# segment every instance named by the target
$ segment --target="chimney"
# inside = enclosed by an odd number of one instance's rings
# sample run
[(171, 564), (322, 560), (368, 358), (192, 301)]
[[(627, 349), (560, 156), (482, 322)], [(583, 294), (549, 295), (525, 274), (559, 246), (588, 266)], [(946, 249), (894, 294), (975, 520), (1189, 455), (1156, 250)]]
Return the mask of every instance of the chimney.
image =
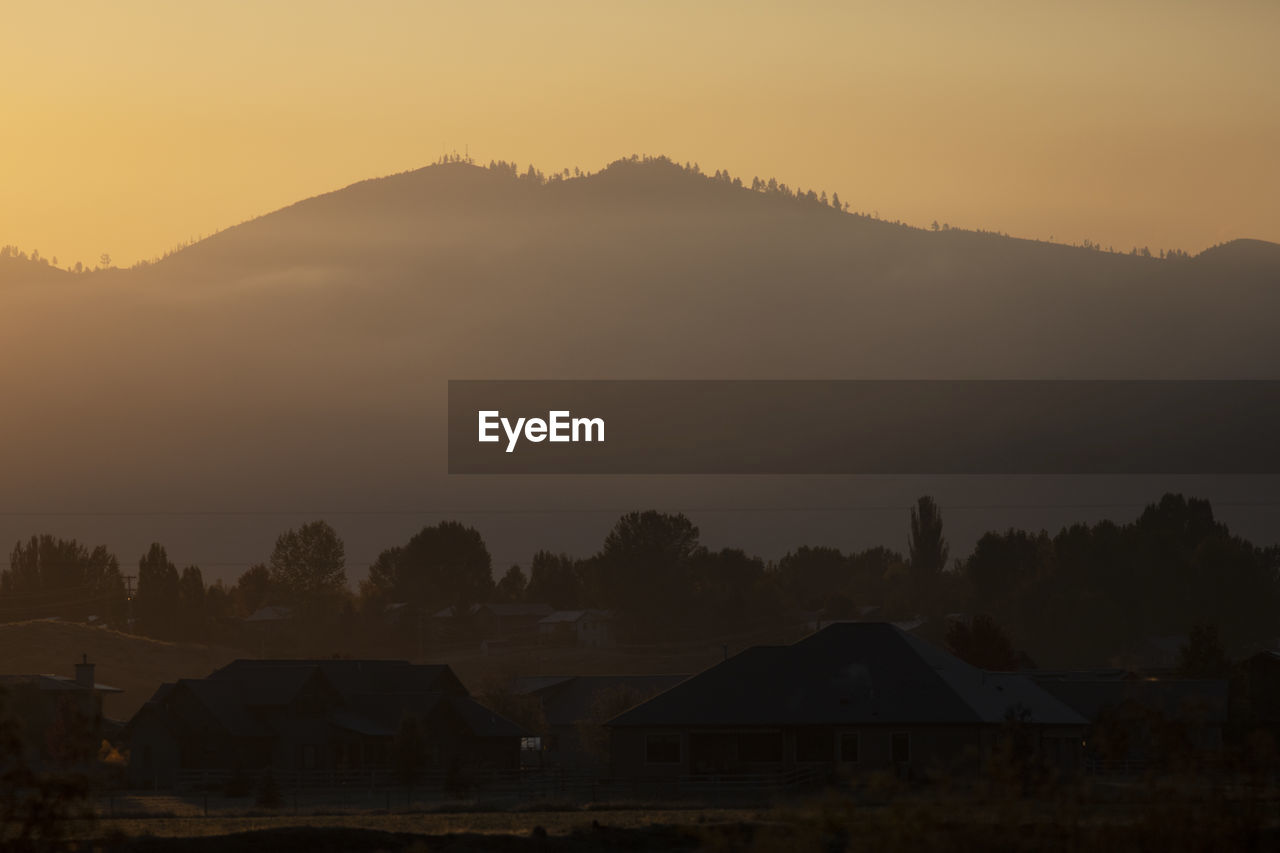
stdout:
[(82, 656), (82, 662), (75, 664), (75, 680), (78, 686), (91, 689), (95, 686), (95, 665), (87, 661), (87, 653)]

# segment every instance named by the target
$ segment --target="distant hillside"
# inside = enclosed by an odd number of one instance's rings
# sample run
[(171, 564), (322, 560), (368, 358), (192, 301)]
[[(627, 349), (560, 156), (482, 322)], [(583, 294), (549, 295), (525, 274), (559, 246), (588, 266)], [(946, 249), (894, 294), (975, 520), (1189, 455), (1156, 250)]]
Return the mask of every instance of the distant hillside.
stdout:
[[(61, 513), (44, 519), (0, 514), (0, 535), (12, 541), (41, 527), (110, 543), (129, 561), (154, 537), (204, 563), (207, 577), (232, 576), (265, 556), (276, 533), (289, 524), (339, 509), (371, 512), (333, 520), (351, 544), (352, 561), (367, 560), (435, 516), (421, 512), (521, 507), (601, 510), (573, 517), (506, 516), (501, 534), (494, 519), (475, 514), (501, 561), (524, 560), (538, 544), (580, 550), (597, 545), (617, 509), (645, 507), (890, 504), (859, 536), (902, 547), (901, 512), (921, 482), (862, 492), (705, 478), (675, 480), (446, 478), (442, 411), (448, 378), (1108, 378), (1263, 378), (1280, 373), (1280, 246), (1241, 240), (1188, 259), (1152, 259), (958, 230), (929, 231), (883, 222), (775, 193), (757, 192), (659, 161), (622, 161), (590, 177), (542, 182), (455, 162), (352, 185), (228, 229), (142, 269), (62, 277), (57, 285), (0, 287), (0, 382), (6, 406), (3, 511)], [(849, 519), (808, 515), (733, 523), (715, 518), (720, 537), (777, 532), (770, 548), (854, 534)], [(1050, 498), (1069, 503), (1120, 500), (1114, 488), (1095, 495)], [(207, 516), (146, 515), (199, 509), (241, 514)], [(1155, 499), (1168, 484), (1143, 487), (1141, 501)]]
[(86, 654), (96, 666), (95, 677), (98, 682), (123, 689), (123, 693), (109, 695), (105, 701), (105, 714), (112, 719), (127, 720), (152, 694), (161, 683), (187, 677), (201, 677), (236, 657), (231, 651), (195, 645), (167, 643), (105, 629), (48, 620), (0, 624), (0, 674), (48, 674), (74, 676), (74, 665)]
[(25, 257), (18, 257), (7, 254), (0, 254), (0, 288), (9, 283), (35, 284), (68, 280), (71, 274), (64, 270), (41, 261), (33, 261)]

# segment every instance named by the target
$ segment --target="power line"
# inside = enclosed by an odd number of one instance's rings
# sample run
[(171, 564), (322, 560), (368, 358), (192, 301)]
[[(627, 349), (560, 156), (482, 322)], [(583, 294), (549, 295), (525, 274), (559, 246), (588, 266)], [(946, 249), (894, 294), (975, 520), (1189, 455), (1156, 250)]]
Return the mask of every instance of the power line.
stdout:
[[(636, 507), (596, 507), (459, 509), (426, 508), (412, 509), (344, 510), (148, 510), (131, 511), (109, 510), (0, 510), (0, 517), (13, 518), (94, 517), (111, 518), (214, 517), (351, 517), (501, 515), (623, 514), (634, 511)], [(915, 503), (883, 504), (808, 506), (708, 506), (674, 507), (676, 511), (687, 513), (744, 513), (875, 512), (909, 510)], [(1149, 500), (1101, 503), (1044, 503), (940, 504), (941, 509), (951, 511), (1024, 511), (1057, 509), (1072, 510), (1126, 509), (1145, 508), (1153, 503)], [(1280, 508), (1280, 501), (1214, 501), (1214, 508)]]

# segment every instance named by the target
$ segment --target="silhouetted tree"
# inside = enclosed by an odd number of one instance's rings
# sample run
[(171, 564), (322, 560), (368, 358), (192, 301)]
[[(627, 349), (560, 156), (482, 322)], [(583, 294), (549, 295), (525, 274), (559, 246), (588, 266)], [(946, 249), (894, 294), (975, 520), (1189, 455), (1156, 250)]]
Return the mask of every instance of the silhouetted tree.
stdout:
[(263, 564), (255, 564), (239, 576), (232, 592), (233, 597), (237, 603), (240, 616), (248, 616), (263, 607), (277, 602), (278, 594), (269, 569)]
[(63, 848), (66, 838), (92, 821), (94, 814), (88, 799), (90, 791), (87, 778), (81, 774), (50, 773), (37, 770), (29, 759), (31, 745), (20, 721), (9, 712), (7, 691), (0, 687), (0, 849), (19, 851), (55, 850)]
[(153, 543), (139, 560), (138, 585), (134, 601), (136, 624), (140, 633), (162, 639), (174, 639), (178, 631), (180, 606), (180, 578), (176, 566), (169, 560), (165, 548), (158, 543)]
[(520, 566), (512, 565), (504, 575), (497, 585), (496, 591), (498, 599), (502, 601), (515, 602), (523, 600), (527, 585), (527, 580)]
[(690, 573), (694, 586), (690, 608), (697, 616), (690, 627), (697, 633), (711, 636), (738, 633), (779, 621), (781, 596), (776, 574), (767, 572), (763, 561), (740, 550), (728, 548), (716, 552), (699, 548), (691, 561)]
[(989, 615), (975, 616), (970, 623), (955, 621), (946, 632), (946, 643), (951, 652), (966, 662), (983, 669), (998, 671), (1011, 671), (1017, 669), (1017, 656), (1012, 642), (1007, 633)]
[(943, 535), (943, 524), (940, 511), (934, 499), (929, 496), (922, 496), (911, 511), (909, 546), (910, 565), (914, 574), (930, 578), (945, 569), (950, 547)]
[(1191, 628), (1187, 642), (1180, 647), (1177, 668), (1178, 674), (1187, 678), (1224, 678), (1230, 673), (1230, 662), (1219, 640), (1217, 627), (1213, 625), (1196, 625)]
[(452, 605), (460, 612), (466, 612), (471, 606), (492, 596), (495, 590), (490, 555), (479, 532), (473, 528), (454, 521), (442, 521), (437, 525), (425, 527), (411, 538), (403, 547), (385, 552), (376, 561), (376, 574), (371, 572), (370, 580), (383, 586), (393, 600), (412, 604), (429, 611)]
[(17, 542), (10, 555), (9, 568), (0, 573), (0, 619), (12, 620), (54, 616), (81, 622), (92, 615), (106, 618), (116, 624), (122, 623), (127, 609), (124, 587), (117, 560), (103, 545), (90, 550), (73, 539), (65, 540), (46, 534), (32, 537), (25, 543)]
[(268, 564), (271, 581), (280, 592), (295, 603), (309, 598), (342, 590), (346, 585), (344, 544), (332, 527), (324, 521), (314, 521), (290, 530), (278, 537)]
[(621, 517), (607, 536), (597, 562), (598, 581), (607, 604), (621, 613), (631, 629), (642, 634), (649, 634), (668, 629), (685, 615), (672, 612), (689, 601), (690, 581), (688, 570), (690, 561), (698, 547), (699, 530), (684, 514), (667, 514), (651, 510), (630, 513)]
[(581, 607), (587, 603), (583, 586), (583, 578), (577, 562), (567, 554), (557, 554), (547, 551), (539, 551), (532, 557), (530, 575), (526, 595), (527, 601), (547, 603), (558, 609), (571, 609)]
[(179, 580), (178, 610), (179, 620), (179, 633), (187, 639), (199, 641), (206, 639), (206, 592), (201, 571), (197, 566), (188, 566), (183, 570)]
[(803, 546), (787, 554), (778, 562), (778, 572), (781, 582), (793, 601), (800, 607), (811, 610), (819, 609), (831, 594), (845, 591), (850, 581), (850, 564), (845, 555), (837, 548)]
[(1035, 534), (1011, 529), (1003, 533), (987, 533), (981, 537), (963, 568), (972, 590), (973, 609), (993, 614), (995, 618), (1006, 623), (1020, 614), (1023, 592), (1034, 579), (1043, 574), (1045, 565), (1052, 559), (1052, 544), (1046, 533)]

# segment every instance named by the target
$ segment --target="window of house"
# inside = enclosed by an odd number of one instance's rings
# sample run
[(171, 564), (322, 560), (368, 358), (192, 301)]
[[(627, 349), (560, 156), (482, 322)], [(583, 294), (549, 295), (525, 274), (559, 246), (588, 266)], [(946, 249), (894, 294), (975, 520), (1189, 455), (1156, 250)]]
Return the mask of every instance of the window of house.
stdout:
[(910, 762), (910, 737), (908, 733), (902, 732), (892, 734), (892, 762), (904, 764)]
[(777, 763), (782, 761), (783, 744), (781, 732), (765, 732), (761, 733), (745, 733), (738, 736), (738, 757), (740, 761), (752, 763)]
[(523, 737), (521, 740), (521, 749), (525, 751), (541, 751), (542, 747), (542, 737)]
[(673, 734), (651, 734), (646, 737), (646, 762), (651, 763), (678, 763), (680, 759), (680, 736)]
[(796, 734), (796, 762), (831, 762), (834, 758), (834, 739), (831, 731), (822, 729), (799, 729)]
[(859, 734), (855, 732), (847, 732), (840, 735), (840, 760), (845, 763), (857, 763), (859, 760), (860, 740)]

